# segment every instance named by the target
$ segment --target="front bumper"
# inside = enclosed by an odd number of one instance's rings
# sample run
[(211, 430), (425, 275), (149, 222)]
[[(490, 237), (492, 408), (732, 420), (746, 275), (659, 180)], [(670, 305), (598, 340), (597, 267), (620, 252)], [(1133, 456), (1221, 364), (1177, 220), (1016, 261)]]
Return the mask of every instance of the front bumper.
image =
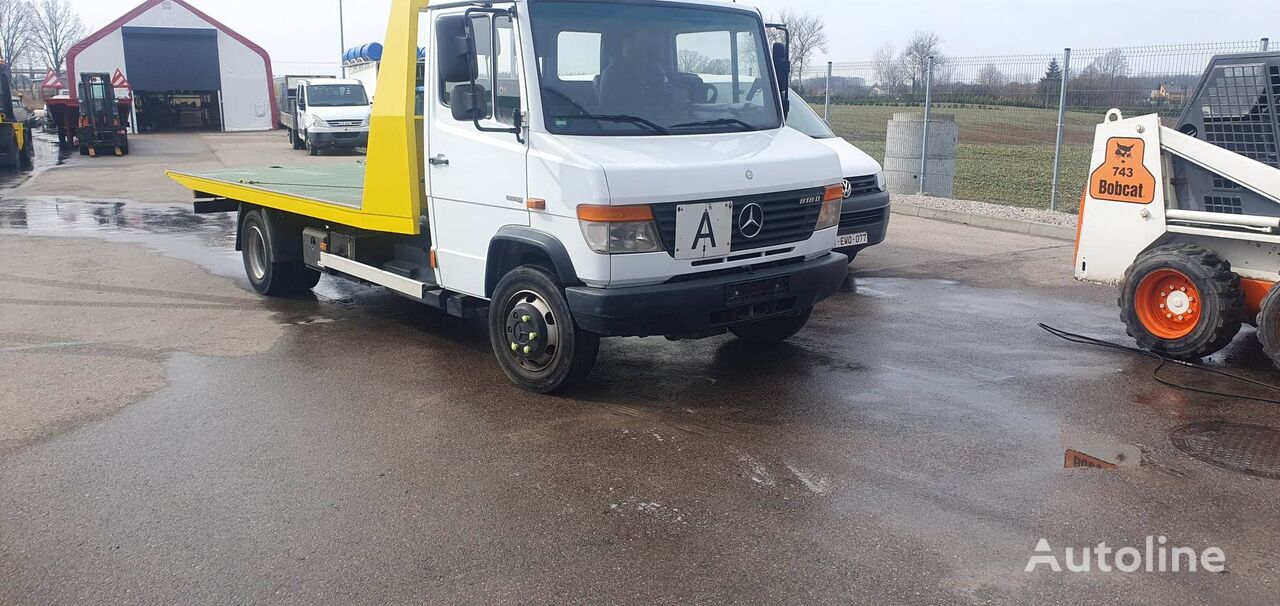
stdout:
[(843, 202), (838, 234), (843, 236), (860, 233), (868, 233), (868, 243), (849, 248), (848, 251), (858, 251), (885, 241), (890, 214), (890, 195), (886, 192), (877, 192), (848, 198)]
[(369, 131), (358, 131), (318, 132), (314, 131), (308, 131), (307, 136), (314, 139), (315, 143), (320, 147), (325, 148), (349, 148), (368, 147)]
[(610, 289), (586, 287), (572, 287), (565, 290), (569, 305), (579, 326), (588, 331), (607, 336), (672, 336), (705, 333), (774, 317), (795, 315), (837, 292), (848, 273), (848, 260), (843, 254), (831, 253), (812, 260), (782, 264), (766, 264), (739, 271), (716, 273), (708, 277), (657, 285)]

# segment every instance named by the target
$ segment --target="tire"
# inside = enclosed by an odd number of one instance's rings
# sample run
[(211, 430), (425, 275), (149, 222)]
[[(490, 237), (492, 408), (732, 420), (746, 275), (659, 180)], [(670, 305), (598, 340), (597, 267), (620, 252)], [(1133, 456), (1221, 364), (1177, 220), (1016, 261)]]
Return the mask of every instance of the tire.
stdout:
[(30, 171), (34, 170), (34, 146), (32, 136), (28, 130), (23, 138), (25, 138), (24, 147), (20, 155), (20, 170), (25, 171)]
[(293, 150), (300, 150), (304, 149), (304, 145), (302, 143), (295, 130), (291, 129), (286, 129), (288, 132), (289, 140)]
[(1280, 367), (1280, 288), (1273, 286), (1261, 303), (1261, 310), (1257, 319), (1257, 334), (1264, 352), (1276, 367)]
[(88, 156), (90, 152), (89, 146), (85, 145), (80, 145), (79, 150), (79, 155), (84, 156)]
[(309, 137), (305, 141), (305, 145), (308, 152), (310, 156), (318, 156), (320, 151), (318, 145), (313, 142)]
[(4, 169), (9, 172), (19, 172), (21, 169), (21, 153), (17, 147), (16, 138), (10, 137), (6, 147), (3, 151), (5, 160)]
[(812, 308), (805, 310), (798, 315), (771, 319), (733, 327), (729, 329), (739, 340), (752, 345), (775, 345), (787, 340), (801, 331), (810, 319)]
[(292, 296), (306, 291), (318, 284), (321, 274), (299, 261), (276, 262), (274, 258), (274, 235), (262, 209), (255, 209), (245, 213), (241, 226), (241, 243), (243, 260), (247, 277), (254, 290), (263, 295), (277, 297)]
[(599, 335), (582, 330), (574, 322), (563, 292), (563, 288), (549, 271), (539, 266), (522, 266), (506, 274), (495, 288), (489, 311), (489, 329), (492, 348), (504, 372), (513, 383), (526, 390), (541, 394), (559, 393), (581, 382), (595, 366), (599, 348)]
[(1170, 244), (1155, 248), (1141, 255), (1125, 273), (1118, 302), (1127, 333), (1136, 340), (1140, 348), (1181, 359), (1194, 360), (1209, 356), (1225, 348), (1240, 331), (1243, 319), (1244, 297), (1239, 276), (1231, 271), (1230, 263), (1212, 251), (1192, 244)]

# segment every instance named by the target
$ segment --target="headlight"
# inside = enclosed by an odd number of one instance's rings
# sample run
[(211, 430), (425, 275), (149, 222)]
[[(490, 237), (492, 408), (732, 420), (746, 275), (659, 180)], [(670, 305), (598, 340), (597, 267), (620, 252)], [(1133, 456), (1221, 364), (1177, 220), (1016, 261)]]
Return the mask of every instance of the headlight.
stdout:
[(328, 123), (322, 118), (313, 116), (313, 120), (312, 127), (328, 127)]
[(876, 184), (879, 191), (886, 191), (886, 180), (884, 171), (883, 170), (876, 173)]
[(823, 199), (822, 206), (816, 225), (815, 230), (822, 230), (838, 226), (842, 209), (844, 188), (842, 184), (827, 186)]
[(650, 206), (604, 206), (584, 205), (578, 207), (578, 216), (582, 233), (591, 250), (600, 254), (626, 254), (656, 252), (662, 250)]

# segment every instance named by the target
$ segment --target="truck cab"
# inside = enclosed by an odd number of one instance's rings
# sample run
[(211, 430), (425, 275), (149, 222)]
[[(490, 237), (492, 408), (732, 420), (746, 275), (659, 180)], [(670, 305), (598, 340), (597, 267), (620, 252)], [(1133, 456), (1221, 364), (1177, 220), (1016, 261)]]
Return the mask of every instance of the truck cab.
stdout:
[[(771, 45), (759, 10), (719, 1), (524, 0), (426, 7), (426, 0), (395, 0), (374, 109), (368, 161), (347, 185), (338, 185), (335, 171), (322, 177), (332, 200), (323, 204), (321, 187), (255, 186), (251, 183), (303, 183), (315, 171), (276, 169), (174, 177), (206, 198), (206, 210), (240, 210), (241, 243), (251, 284), (264, 294), (286, 294), (314, 285), (321, 272), (375, 284), (463, 317), (487, 317), (492, 348), (504, 372), (517, 385), (538, 393), (556, 393), (580, 381), (593, 367), (601, 337), (701, 338), (730, 332), (750, 344), (775, 345), (803, 329), (815, 304), (838, 291), (848, 272), (848, 258), (833, 253), (843, 198), (843, 172), (837, 151), (785, 125), (789, 68), (786, 44)], [(416, 46), (427, 48), (421, 114), (416, 111)]]
[(324, 78), (299, 80), (286, 110), (289, 119), (281, 121), (290, 132), (290, 139), (295, 149), (307, 149), (311, 155), (318, 155), (322, 150), (333, 149), (350, 150), (367, 147), (370, 126), (371, 102), (363, 84), (360, 80)]

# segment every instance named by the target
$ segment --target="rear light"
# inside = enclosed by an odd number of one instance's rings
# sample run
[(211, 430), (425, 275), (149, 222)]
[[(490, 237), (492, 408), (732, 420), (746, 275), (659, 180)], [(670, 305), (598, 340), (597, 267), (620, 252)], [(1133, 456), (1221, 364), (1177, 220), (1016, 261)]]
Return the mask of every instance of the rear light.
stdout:
[(829, 186), (826, 188), (820, 213), (814, 230), (822, 230), (832, 228), (838, 226), (842, 209), (844, 188), (843, 184)]
[(589, 247), (595, 252), (601, 254), (627, 254), (656, 252), (662, 250), (653, 216), (652, 210), (648, 205), (614, 206), (583, 205), (578, 207), (577, 212), (582, 232)]

